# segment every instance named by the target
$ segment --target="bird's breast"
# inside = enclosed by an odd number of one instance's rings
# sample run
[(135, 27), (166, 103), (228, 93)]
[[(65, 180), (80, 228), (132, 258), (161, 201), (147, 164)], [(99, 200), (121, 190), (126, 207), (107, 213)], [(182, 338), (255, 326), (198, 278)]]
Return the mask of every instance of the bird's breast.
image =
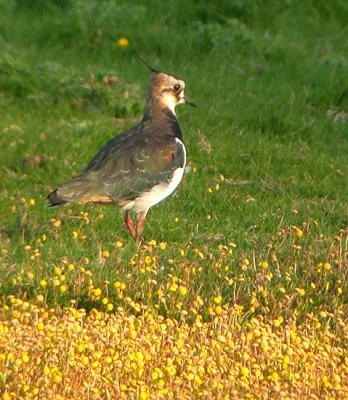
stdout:
[(166, 182), (162, 182), (156, 185), (152, 188), (143, 193), (123, 207), (126, 211), (127, 210), (131, 209), (137, 213), (139, 213), (147, 210), (156, 204), (160, 202), (173, 193), (181, 181), (184, 174), (185, 167), (186, 163), (186, 152), (185, 147), (183, 143), (180, 139), (176, 138), (177, 145), (180, 147), (180, 153), (182, 157), (182, 161), (180, 166), (174, 170), (172, 174)]

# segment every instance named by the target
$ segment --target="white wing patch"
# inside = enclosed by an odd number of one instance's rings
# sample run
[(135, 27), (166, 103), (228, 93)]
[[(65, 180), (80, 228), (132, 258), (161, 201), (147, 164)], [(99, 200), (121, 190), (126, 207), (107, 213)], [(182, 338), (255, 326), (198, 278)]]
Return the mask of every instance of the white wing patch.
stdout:
[(177, 138), (176, 137), (176, 141), (181, 148), (184, 155), (184, 163), (182, 167), (176, 169), (173, 174), (171, 180), (166, 183), (162, 183), (155, 186), (150, 190), (144, 193), (136, 199), (126, 204), (122, 209), (127, 210), (133, 209), (136, 213), (144, 212), (143, 211), (147, 212), (147, 210), (167, 197), (174, 192), (177, 187), (181, 181), (184, 173), (186, 162), (186, 150), (184, 145), (182, 141)]

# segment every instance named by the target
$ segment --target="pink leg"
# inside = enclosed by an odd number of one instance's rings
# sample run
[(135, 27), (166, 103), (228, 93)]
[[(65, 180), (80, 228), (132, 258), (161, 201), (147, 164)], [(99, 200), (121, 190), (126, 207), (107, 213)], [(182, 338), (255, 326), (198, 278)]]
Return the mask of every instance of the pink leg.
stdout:
[(141, 239), (140, 239), (142, 232), (143, 227), (143, 223), (145, 219), (147, 212), (148, 211), (144, 211), (140, 213), (137, 220), (136, 237), (136, 241), (138, 245), (141, 243)]
[(131, 218), (130, 212), (128, 209), (125, 214), (125, 218), (124, 221), (130, 233), (134, 239), (137, 239), (137, 234), (133, 224), (133, 222)]

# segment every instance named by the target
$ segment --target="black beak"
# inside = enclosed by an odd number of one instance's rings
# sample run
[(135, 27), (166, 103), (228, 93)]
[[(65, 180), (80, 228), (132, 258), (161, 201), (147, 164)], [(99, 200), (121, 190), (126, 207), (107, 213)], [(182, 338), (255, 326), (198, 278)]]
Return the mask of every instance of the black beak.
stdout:
[(188, 104), (195, 107), (197, 106), (189, 97), (185, 96), (184, 95), (185, 104)]

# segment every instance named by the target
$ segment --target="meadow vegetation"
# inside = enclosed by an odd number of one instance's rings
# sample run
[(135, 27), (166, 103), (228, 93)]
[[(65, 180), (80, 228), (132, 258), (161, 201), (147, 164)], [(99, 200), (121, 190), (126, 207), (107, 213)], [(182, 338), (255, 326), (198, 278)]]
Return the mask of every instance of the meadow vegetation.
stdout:
[[(348, 138), (347, 134), (348, 112), (348, 3), (344, 0), (267, 1), (247, 0), (210, 2), (206, 1), (50, 1), (0, 0), (0, 217), (0, 392), (3, 399), (348, 399)], [(139, 60), (140, 53), (155, 68), (173, 72), (185, 80), (187, 93), (198, 105), (197, 109), (179, 107), (178, 114), (188, 153), (190, 168), (176, 194), (151, 210), (145, 224), (143, 245), (138, 249), (123, 226), (123, 213), (114, 207), (95, 205), (73, 205), (48, 209), (45, 196), (59, 184), (81, 171), (98, 149), (109, 139), (141, 119), (149, 73)]]

